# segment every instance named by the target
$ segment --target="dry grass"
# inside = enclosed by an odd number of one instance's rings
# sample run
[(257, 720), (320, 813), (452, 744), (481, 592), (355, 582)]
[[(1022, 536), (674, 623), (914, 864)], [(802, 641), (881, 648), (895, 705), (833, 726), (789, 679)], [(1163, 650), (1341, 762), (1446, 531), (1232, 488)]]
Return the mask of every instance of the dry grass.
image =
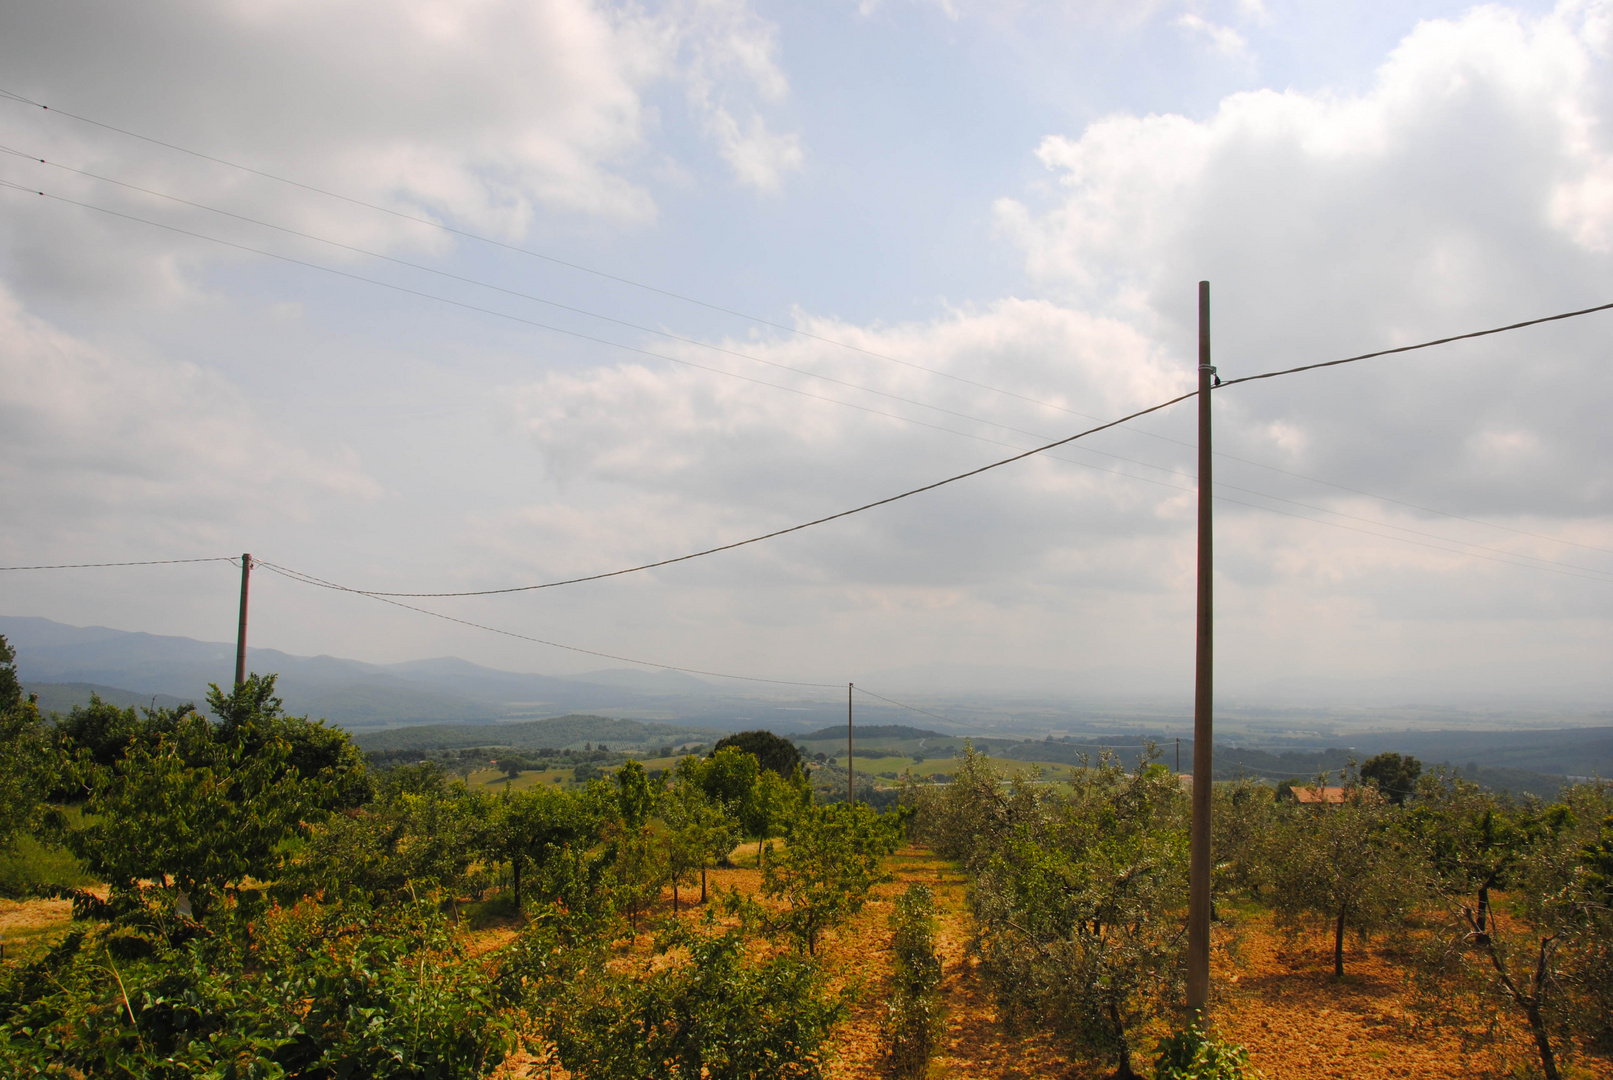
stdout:
[(33, 899), (22, 901), (0, 900), (0, 941), (3, 945), (4, 963), (11, 964), (29, 960), (64, 934), (70, 926), (72, 905), (70, 900)]

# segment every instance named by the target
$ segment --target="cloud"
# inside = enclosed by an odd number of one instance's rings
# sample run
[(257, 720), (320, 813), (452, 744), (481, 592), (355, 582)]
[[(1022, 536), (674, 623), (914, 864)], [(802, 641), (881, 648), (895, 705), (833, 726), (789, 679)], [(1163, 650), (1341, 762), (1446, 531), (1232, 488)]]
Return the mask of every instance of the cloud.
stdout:
[[(807, 319), (814, 333), (1105, 419), (1181, 391), (1192, 367), (1195, 281), (1214, 281), (1217, 361), (1228, 375), (1323, 359), (1578, 306), (1613, 295), (1613, 268), (1595, 236), (1609, 208), (1584, 182), (1603, 168), (1604, 82), (1589, 20), (1573, 10), (1538, 20), (1484, 8), (1459, 20), (1425, 23), (1403, 41), (1360, 95), (1265, 91), (1228, 96), (1208, 118), (1115, 115), (1039, 148), (1058, 186), (1042, 204), (999, 202), (999, 225), (1022, 249), (1039, 298), (1006, 299), (925, 323), (871, 328)], [(1607, 640), (1604, 594), (1613, 539), (1613, 487), (1601, 465), (1613, 451), (1601, 324), (1587, 322), (1224, 392), (1217, 401), (1220, 572), (1226, 677), (1243, 685), (1291, 671), (1466, 672), (1501, 681), (1585, 669)], [(658, 574), (683, 610), (733, 620), (719, 635), (741, 653), (747, 631), (802, 655), (870, 650), (894, 662), (986, 655), (1081, 667), (1189, 654), (1193, 462), (1189, 446), (1127, 432), (835, 525)], [(904, 489), (1075, 428), (1077, 417), (808, 340), (725, 341), (725, 346), (949, 410), (948, 414), (691, 351), (689, 358), (951, 430), (949, 434), (692, 370), (627, 364), (547, 378), (522, 390), (522, 423), (563, 498), (484, 524), (509, 553), (530, 552), (532, 574), (609, 567), (750, 535)], [(1183, 416), (1141, 426), (1166, 439), (1193, 439)], [(794, 613), (793, 627), (774, 627), (781, 605)], [(1564, 212), (1562, 191), (1590, 192)], [(1165, 664), (1161, 687), (1184, 673)]]
[[(799, 135), (770, 131), (764, 113), (788, 94), (771, 27), (742, 1), (674, 3), (655, 10), (577, 0), (477, 0), (471, 3), (278, 0), (260, 3), (165, 0), (137, 8), (98, 0), (22, 5), (7, 11), (0, 49), (7, 88), (56, 106), (392, 209), (507, 238), (521, 237), (546, 215), (642, 227), (659, 213), (645, 178), (665, 171), (652, 147), (663, 122), (651, 99), (659, 86), (683, 87), (712, 145), (740, 183), (768, 190), (802, 160)], [(0, 108), (0, 142), (32, 155), (373, 250), (447, 250), (444, 234), (418, 226), (8, 102)], [(122, 288), (144, 298), (171, 299), (195, 286), (198, 267), (239, 259), (171, 235), (58, 207), (50, 213), (8, 214), (3, 241), (12, 261), (30, 266), (30, 292), (96, 296)], [(226, 237), (263, 235), (207, 214), (14, 158), (0, 164), (0, 176), (33, 187)]]
[[(789, 87), (776, 59), (777, 37), (774, 28), (759, 18), (745, 0), (690, 0), (667, 10), (660, 21), (677, 43), (688, 98), (738, 181), (764, 192), (777, 191), (785, 173), (800, 169), (804, 156), (800, 133), (771, 133), (759, 105), (784, 101)], [(732, 112), (739, 107), (745, 117), (743, 124)]]
[[(588, 562), (626, 559), (834, 510), (862, 497), (878, 497), (955, 466), (966, 468), (1036, 444), (1039, 429), (1062, 435), (1084, 422), (1058, 408), (1039, 407), (956, 380), (806, 338), (764, 342), (728, 341), (725, 347), (863, 387), (863, 391), (686, 349), (689, 359), (803, 391), (792, 395), (698, 369), (620, 364), (577, 374), (553, 374), (521, 390), (523, 424), (553, 479), (567, 490), (601, 484), (652, 518), (621, 532), (626, 546), (601, 549), (595, 536), (544, 538), (542, 551), (588, 549)], [(815, 319), (804, 325), (817, 335), (947, 373), (1012, 389), (1065, 409), (1105, 415), (1178, 391), (1187, 373), (1164, 366), (1142, 338), (1123, 324), (1089, 317), (1045, 302), (1006, 300), (978, 312), (956, 312), (940, 322), (874, 330)], [(807, 544), (800, 573), (816, 573), (828, 563), (866, 585), (902, 562), (897, 578), (957, 573), (959, 557), (983, 573), (991, 564), (990, 551), (1004, 543), (1028, 552), (1049, 526), (1033, 504), (1049, 489), (1072, 498), (1072, 513), (1092, 499), (1129, 521), (1137, 500), (1113, 474), (1033, 461), (969, 490), (996, 510), (949, 536), (938, 536), (923, 504), (849, 524), (850, 529), (884, 554), (863, 565), (838, 544)], [(931, 448), (922, 469), (912, 467), (914, 444)], [(1078, 401), (1066, 394), (1072, 384), (1083, 388)], [(900, 399), (922, 400), (933, 408), (918, 408)]]
[(1194, 13), (1186, 13), (1173, 20), (1173, 25), (1196, 37), (1203, 39), (1214, 52), (1233, 58), (1243, 58), (1247, 52), (1247, 43), (1243, 36), (1230, 27), (1213, 23)]
[(311, 445), (283, 436), (226, 379), (193, 365), (128, 355), (81, 340), (25, 313), (13, 294), (0, 290), (0, 381), (7, 389), (0, 401), (0, 497), (9, 508), (0, 538), (15, 550), (26, 543), (36, 552), (46, 536), (52, 552), (65, 559), (80, 552), (103, 557), (107, 550), (149, 550), (154, 536), (181, 549), (266, 513), (306, 519), (321, 501), (374, 501), (381, 491), (350, 450), (339, 442)]
[[(1534, 20), (1497, 8), (1478, 9), (1460, 20), (1425, 22), (1403, 40), (1361, 95), (1264, 91), (1231, 95), (1203, 122), (1176, 115), (1110, 116), (1076, 137), (1049, 137), (1037, 152), (1058, 182), (1058, 194), (1039, 210), (1014, 199), (998, 203), (998, 221), (1025, 252), (1028, 268), (1043, 290), (1071, 304), (1127, 317), (1162, 341), (1191, 342), (1194, 281), (1212, 279), (1221, 370), (1232, 375), (1395, 345), (1587, 305), (1613, 293), (1613, 270), (1603, 238), (1610, 219), (1607, 73), (1580, 8)], [(1280, 424), (1299, 435), (1283, 458), (1289, 467), (1473, 514), (1524, 513), (1603, 517), (1613, 510), (1613, 488), (1597, 465), (1613, 446), (1596, 415), (1613, 404), (1597, 348), (1601, 327), (1587, 321), (1225, 394), (1232, 442)], [(1529, 445), (1528, 459), (1499, 449)]]

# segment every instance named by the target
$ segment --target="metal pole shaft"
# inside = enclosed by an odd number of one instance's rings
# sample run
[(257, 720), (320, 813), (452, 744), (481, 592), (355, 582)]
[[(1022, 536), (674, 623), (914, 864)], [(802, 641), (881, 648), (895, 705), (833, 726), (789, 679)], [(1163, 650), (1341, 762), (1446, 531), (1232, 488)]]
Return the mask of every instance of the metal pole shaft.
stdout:
[(848, 683), (847, 713), (848, 719), (848, 754), (847, 759), (848, 781), (848, 805), (854, 803), (854, 767), (853, 744), (853, 716), (852, 699), (853, 683)]
[(1208, 1002), (1211, 908), (1211, 808), (1213, 753), (1212, 730), (1213, 622), (1213, 565), (1211, 495), (1211, 394), (1214, 369), (1211, 363), (1210, 310), (1210, 284), (1205, 280), (1199, 283), (1199, 392), (1197, 624), (1189, 910), (1188, 920), (1187, 1007), (1201, 1013)]
[(238, 635), (235, 672), (235, 686), (239, 687), (245, 682), (246, 650), (248, 610), (249, 580), (252, 563), (252, 557), (249, 553), (242, 556), (242, 570), (239, 612)]

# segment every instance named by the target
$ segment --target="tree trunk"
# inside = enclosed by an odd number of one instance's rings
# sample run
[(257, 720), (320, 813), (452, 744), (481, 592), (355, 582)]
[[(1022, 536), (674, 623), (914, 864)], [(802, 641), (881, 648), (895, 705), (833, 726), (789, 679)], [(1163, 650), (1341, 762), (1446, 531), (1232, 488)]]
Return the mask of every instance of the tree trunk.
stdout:
[(1119, 1046), (1118, 1062), (1113, 1080), (1137, 1080), (1131, 1064), (1131, 1052), (1119, 1014), (1116, 1002), (1111, 998), (1108, 1003), (1108, 1009)]
[(707, 900), (707, 893), (706, 866), (702, 863), (701, 870), (701, 902), (702, 906), (706, 904)]
[(1335, 978), (1342, 978), (1344, 973), (1343, 958), (1343, 946), (1345, 927), (1345, 909), (1341, 907), (1337, 917), (1335, 933), (1335, 947), (1334, 952)]
[(521, 911), (522, 904), (521, 859), (518, 854), (512, 860), (512, 867), (514, 902), (517, 913)]
[(675, 918), (678, 913), (679, 898), (678, 885), (677, 879), (675, 877), (672, 884), (673, 894), (673, 911)]
[(1560, 1075), (1557, 1068), (1554, 1055), (1538, 1003), (1530, 1005), (1526, 1010), (1532, 1034), (1540, 1056), (1545, 1080), (1560, 1080)]
[(1524, 1009), (1540, 1056), (1545, 1080), (1561, 1080), (1542, 1013), (1552, 943), (1556, 935), (1541, 938), (1536, 968), (1531, 984), (1531, 993), (1526, 996), (1518, 988), (1508, 970), (1492, 934), (1478, 933), (1476, 942), (1483, 946), (1503, 988), (1511, 999)]

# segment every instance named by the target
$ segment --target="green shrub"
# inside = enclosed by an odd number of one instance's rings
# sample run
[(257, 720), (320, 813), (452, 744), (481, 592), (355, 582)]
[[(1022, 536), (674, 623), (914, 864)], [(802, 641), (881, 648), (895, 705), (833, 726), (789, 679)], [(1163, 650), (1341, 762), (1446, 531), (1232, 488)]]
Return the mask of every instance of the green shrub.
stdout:
[(1182, 928), (1188, 866), (1186, 804), (1173, 775), (1142, 767), (1129, 774), (1113, 758), (1072, 774), (1068, 796), (1017, 777), (1007, 795), (982, 790), (984, 808), (1000, 810), (1001, 833), (992, 829), (993, 817), (985, 814), (961, 836), (973, 878), (971, 891), (981, 968), (1003, 1013), (1011, 1023), (1044, 1025), (1073, 1051), (1091, 1060), (1111, 1060), (1119, 1078), (1130, 1078), (1134, 1032), (1181, 1000), (1184, 944)]
[(1246, 1080), (1261, 1075), (1249, 1068), (1247, 1051), (1241, 1046), (1223, 1041), (1194, 1025), (1178, 1033), (1161, 1039), (1155, 1063), (1155, 1080)]
[(203, 924), (178, 919), (158, 907), (131, 910), (110, 925), (73, 933), (41, 959), (7, 972), (0, 981), (0, 1074), (165, 1078), (174, 1077), (481, 1077), (501, 1063), (510, 1042), (491, 979), (467, 955), (433, 906), (422, 904), (378, 915), (366, 909), (307, 904), (250, 918), (246, 907), (222, 902)]
[(896, 902), (889, 921), (893, 932), (894, 968), (891, 993), (883, 1023), (886, 1073), (901, 1080), (915, 1080), (924, 1076), (941, 1032), (940, 987), (943, 966), (934, 948), (936, 904), (929, 887), (915, 882)]
[(760, 1077), (811, 1080), (821, 1076), (821, 1047), (846, 1010), (845, 997), (828, 995), (818, 962), (790, 951), (761, 957), (746, 948), (753, 941), (736, 932), (697, 931), (670, 920), (657, 940), (656, 957), (626, 962), (593, 938), (548, 927), (540, 915), (528, 937), (511, 955), (526, 955), (527, 985), (535, 989), (532, 1002), (543, 1032), (564, 1068), (580, 1080), (747, 1080)]

